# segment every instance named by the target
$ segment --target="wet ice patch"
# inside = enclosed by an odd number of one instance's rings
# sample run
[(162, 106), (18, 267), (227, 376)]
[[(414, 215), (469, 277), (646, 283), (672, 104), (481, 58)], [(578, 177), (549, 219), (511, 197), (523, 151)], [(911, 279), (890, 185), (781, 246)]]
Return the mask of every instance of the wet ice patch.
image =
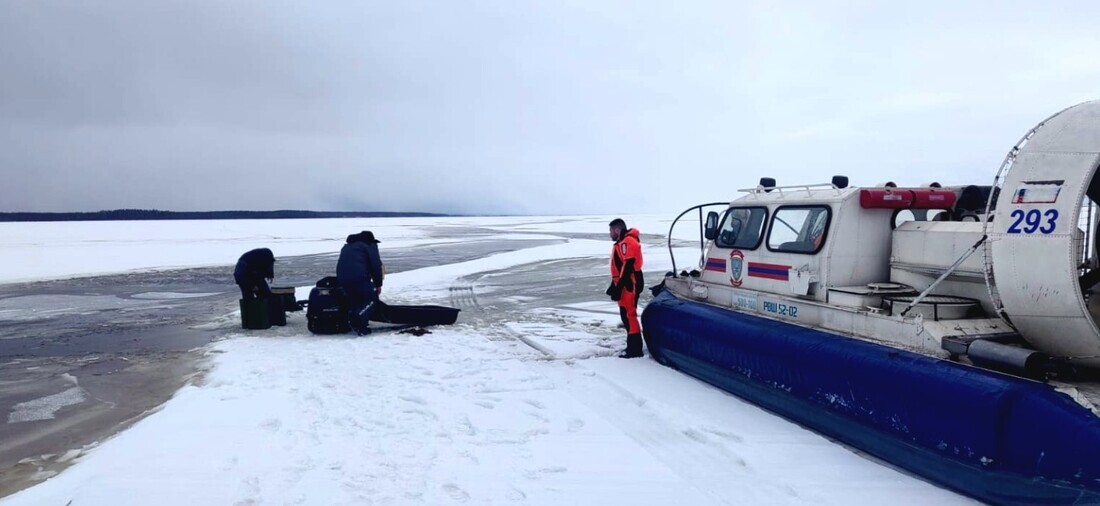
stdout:
[(92, 313), (100, 311), (123, 309), (149, 303), (140, 301), (133, 301), (111, 295), (30, 295), (0, 299), (0, 321), (23, 321), (50, 318), (66, 314), (75, 314)]
[(8, 423), (17, 423), (53, 419), (57, 411), (67, 406), (74, 405), (84, 401), (87, 397), (83, 389), (79, 387), (73, 387), (59, 393), (25, 402), (14, 405), (8, 417)]
[(168, 292), (143, 292), (131, 296), (131, 298), (136, 299), (165, 300), (169, 300), (195, 298), (207, 297), (219, 294), (215, 292), (211, 293), (190, 293)]

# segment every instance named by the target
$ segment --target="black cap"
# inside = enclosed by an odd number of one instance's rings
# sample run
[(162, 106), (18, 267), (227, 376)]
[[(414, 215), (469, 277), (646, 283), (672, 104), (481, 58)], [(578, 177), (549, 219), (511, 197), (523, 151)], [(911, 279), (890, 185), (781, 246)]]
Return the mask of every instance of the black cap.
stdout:
[(379, 243), (382, 241), (377, 240), (374, 235), (372, 231), (363, 231), (359, 234), (361, 242), (368, 242)]
[(620, 218), (616, 218), (609, 223), (609, 227), (617, 227), (623, 230), (628, 230), (625, 221)]

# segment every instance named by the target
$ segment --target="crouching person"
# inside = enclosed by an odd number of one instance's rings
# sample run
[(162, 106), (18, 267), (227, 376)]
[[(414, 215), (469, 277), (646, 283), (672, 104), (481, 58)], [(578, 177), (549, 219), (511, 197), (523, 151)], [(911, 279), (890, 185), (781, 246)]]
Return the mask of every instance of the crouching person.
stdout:
[(341, 250), (337, 265), (337, 278), (346, 295), (349, 309), (348, 319), (350, 327), (360, 335), (370, 334), (369, 323), (371, 314), (377, 304), (383, 281), (383, 267), (377, 245), (379, 242), (370, 231), (364, 231), (358, 234), (349, 235), (346, 244)]
[(234, 271), (234, 278), (236, 283), (241, 289), (242, 299), (261, 298), (266, 298), (273, 295), (267, 282), (274, 279), (273, 267), (275, 259), (271, 250), (266, 248), (259, 248), (246, 252), (239, 258)]

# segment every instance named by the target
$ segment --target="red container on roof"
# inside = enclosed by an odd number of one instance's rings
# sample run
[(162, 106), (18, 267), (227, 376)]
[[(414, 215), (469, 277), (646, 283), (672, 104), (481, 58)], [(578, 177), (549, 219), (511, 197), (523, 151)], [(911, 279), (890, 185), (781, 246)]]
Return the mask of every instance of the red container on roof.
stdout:
[(954, 192), (950, 190), (941, 188), (922, 188), (913, 190), (914, 198), (912, 208), (917, 209), (950, 209), (954, 207), (956, 200), (956, 196)]
[(911, 207), (913, 203), (914, 197), (913, 191), (907, 189), (891, 188), (865, 188), (860, 190), (860, 204), (862, 208), (869, 209), (902, 209)]

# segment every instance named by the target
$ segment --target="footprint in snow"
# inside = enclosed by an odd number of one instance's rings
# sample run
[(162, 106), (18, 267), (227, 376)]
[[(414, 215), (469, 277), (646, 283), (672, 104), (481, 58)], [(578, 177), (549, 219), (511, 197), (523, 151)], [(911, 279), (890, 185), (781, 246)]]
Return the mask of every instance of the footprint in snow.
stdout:
[(567, 467), (559, 466), (554, 466), (550, 467), (545, 467), (534, 470), (528, 470), (524, 472), (525, 479), (536, 480), (540, 479), (542, 475), (564, 473), (568, 471)]
[(734, 433), (712, 428), (703, 428), (703, 430), (709, 433), (740, 443), (744, 441), (743, 437), (739, 435)]
[(531, 399), (525, 399), (524, 402), (538, 409), (544, 409), (545, 407), (544, 403), (541, 402), (537, 400)]
[(442, 486), (443, 489), (453, 500), (461, 502), (466, 502), (470, 497), (468, 493), (458, 486), (451, 483), (449, 483)]
[(468, 436), (473, 436), (477, 434), (478, 430), (472, 423), (467, 416), (462, 416), (457, 423), (457, 429), (464, 434)]
[(509, 500), (516, 501), (521, 501), (527, 498), (526, 494), (521, 490), (511, 485), (509, 492), (505, 495)]
[(414, 414), (419, 415), (427, 419), (433, 420), (437, 420), (438, 416), (433, 412), (417, 408), (412, 409), (408, 409), (403, 411), (403, 413), (408, 414)]
[(475, 465), (480, 465), (480, 459), (474, 455), (467, 451), (462, 451), (458, 455), (468, 460)]
[(282, 424), (281, 420), (278, 418), (270, 418), (265, 420), (260, 423), (260, 427), (267, 431), (274, 432), (278, 431), (281, 428)]
[(685, 436), (694, 441), (705, 444), (709, 444), (711, 443), (710, 439), (703, 434), (693, 429), (686, 429), (681, 431)]
[(531, 438), (536, 436), (540, 436), (549, 434), (549, 430), (545, 428), (539, 428), (535, 429), (528, 430), (523, 433), (524, 443)]
[(584, 420), (578, 419), (572, 419), (567, 422), (567, 430), (570, 432), (575, 432), (583, 428), (585, 424)]
[(427, 405), (427, 401), (419, 396), (399, 396), (400, 399), (409, 402), (420, 405)]

